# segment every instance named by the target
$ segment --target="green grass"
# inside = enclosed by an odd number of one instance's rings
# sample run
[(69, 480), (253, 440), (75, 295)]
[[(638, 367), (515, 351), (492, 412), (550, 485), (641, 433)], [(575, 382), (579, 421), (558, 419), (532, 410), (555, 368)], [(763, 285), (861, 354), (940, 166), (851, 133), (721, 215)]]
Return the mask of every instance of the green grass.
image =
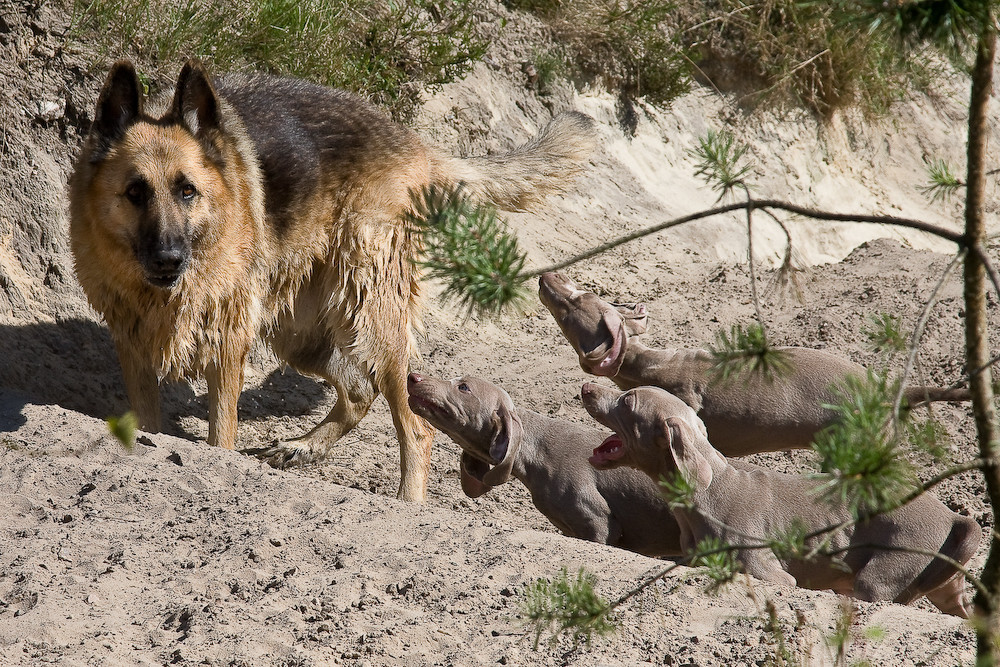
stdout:
[(96, 43), (102, 59), (128, 58), (140, 61), (153, 60), (153, 67), (163, 67), (163, 74), (176, 70), (183, 59), (196, 56), (219, 71), (247, 68), (297, 76), (362, 94), (403, 120), (410, 116), (419, 100), (419, 88), (447, 83), (463, 75), (485, 52), (488, 43), (477, 33), (472, 0), (415, 0), (403, 3), (356, 3), (349, 0), (217, 0), (206, 2), (191, 0), (76, 0), (73, 6), (75, 35), (81, 42)]
[[(549, 26), (565, 60), (559, 70), (568, 72), (568, 76), (583, 85), (598, 83), (619, 94), (630, 103), (642, 98), (648, 103), (666, 106), (674, 99), (688, 91), (690, 83), (690, 64), (671, 31), (671, 18), (678, 4), (670, 0), (511, 0), (508, 4), (515, 8), (535, 14)], [(547, 70), (557, 69), (549, 64)], [(558, 52), (548, 51), (549, 56)]]
[[(549, 92), (556, 77), (568, 79), (581, 86), (598, 84), (618, 94), (625, 107), (623, 118), (634, 116), (633, 104), (639, 100), (662, 107), (688, 91), (696, 72), (714, 85), (740, 93), (745, 104), (805, 108), (826, 119), (839, 109), (858, 108), (871, 115), (886, 114), (895, 102), (915, 90), (928, 90), (947, 67), (942, 57), (913, 58), (880, 31), (870, 31), (862, 11), (850, 1), (823, 3), (801, 0), (702, 0), (687, 4), (669, 0), (507, 0), (509, 7), (534, 14), (549, 26), (553, 42), (536, 46), (533, 57), (539, 93)], [(198, 57), (218, 71), (249, 69), (294, 75), (361, 94), (405, 121), (416, 110), (421, 90), (461, 78), (486, 51), (488, 36), (475, 15), (483, 0), (410, 0), (403, 2), (356, 3), (351, 0), (73, 0), (73, 36), (82, 43), (96, 44), (102, 68), (112, 59), (129, 58), (148, 65), (162, 79), (171, 76), (185, 57)]]
[(887, 114), (894, 103), (915, 90), (927, 91), (948, 66), (941, 57), (912, 58), (882, 31), (871, 31), (871, 17), (853, 0), (830, 3), (807, 0), (699, 0), (683, 3), (666, 0), (508, 0), (514, 8), (533, 13), (549, 26), (565, 60), (560, 71), (583, 85), (599, 82), (629, 102), (641, 99), (663, 107), (688, 90), (694, 75), (725, 92), (737, 92), (746, 106), (806, 108), (822, 118), (829, 118), (838, 110), (855, 107), (872, 116)]
[(700, 3), (702, 9), (692, 9), (688, 22), (693, 27), (685, 31), (683, 42), (696, 53), (700, 64), (718, 83), (735, 75), (748, 90), (743, 100), (753, 105), (805, 107), (825, 119), (840, 109), (855, 108), (874, 116), (886, 114), (895, 102), (915, 90), (927, 90), (944, 68), (935, 57), (915, 58), (881, 31), (871, 31), (861, 8), (853, 7), (851, 2), (823, 3), (798, 0), (765, 0), (758, 2), (743, 0), (721, 0)]

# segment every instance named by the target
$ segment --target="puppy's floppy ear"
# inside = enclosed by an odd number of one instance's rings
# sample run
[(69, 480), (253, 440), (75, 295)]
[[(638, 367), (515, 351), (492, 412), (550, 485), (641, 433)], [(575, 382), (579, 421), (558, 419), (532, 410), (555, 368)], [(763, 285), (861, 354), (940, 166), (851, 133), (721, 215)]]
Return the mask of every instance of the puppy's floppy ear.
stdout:
[(698, 447), (698, 439), (690, 426), (681, 419), (676, 417), (668, 417), (661, 424), (666, 447), (670, 453), (678, 470), (700, 490), (706, 489), (711, 483), (713, 478), (713, 473), (709, 462)]
[(214, 142), (222, 128), (221, 104), (205, 68), (199, 60), (191, 59), (184, 66), (179, 74), (171, 107), (171, 114), (176, 120), (185, 124), (197, 138), (209, 146), (214, 146)]
[(648, 327), (648, 321), (647, 308), (644, 303), (614, 303), (610, 304), (619, 312), (623, 319), (625, 330), (629, 336), (636, 335), (640, 335), (646, 332)]
[(483, 476), (483, 482), (491, 486), (496, 486), (506, 482), (510, 476), (512, 468), (523, 438), (523, 426), (510, 399), (505, 396), (505, 400), (501, 401), (494, 416), (495, 430), (491, 441), (489, 453), (491, 458), (498, 463)]
[(605, 306), (603, 310), (602, 321), (611, 339), (610, 347), (607, 354), (591, 372), (599, 376), (613, 377), (619, 373), (625, 357), (625, 348), (627, 344), (628, 335), (627, 321), (615, 307)]
[(483, 482), (484, 475), (489, 472), (490, 466), (486, 463), (475, 458), (463, 451), (460, 458), (460, 475), (461, 487), (464, 493), (471, 498), (476, 498), (490, 491), (492, 487)]
[(120, 138), (128, 127), (138, 118), (142, 111), (141, 85), (133, 65), (126, 61), (119, 61), (111, 69), (97, 101), (95, 116), (91, 131), (98, 139), (99, 143), (91, 158), (92, 162), (102, 159), (113, 142)]

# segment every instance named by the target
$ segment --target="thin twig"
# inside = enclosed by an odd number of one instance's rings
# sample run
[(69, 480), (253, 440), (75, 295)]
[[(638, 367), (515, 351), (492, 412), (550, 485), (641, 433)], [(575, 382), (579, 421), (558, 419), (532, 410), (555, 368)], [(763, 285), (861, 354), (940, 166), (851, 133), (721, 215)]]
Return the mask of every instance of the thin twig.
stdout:
[[(718, 206), (680, 217), (630, 233), (548, 267), (523, 273), (524, 280), (552, 271), (557, 271), (600, 254), (608, 250), (640, 238), (674, 227), (691, 222), (735, 211), (747, 209), (766, 209), (773, 208), (820, 220), (838, 222), (856, 222), (894, 225), (926, 232), (962, 246), (965, 240), (964, 235), (936, 225), (917, 220), (897, 217), (857, 214), (838, 214), (800, 206), (779, 200), (753, 200)], [(998, 293), (1000, 295), (1000, 279), (997, 279)]]
[(920, 316), (912, 334), (907, 359), (900, 380), (893, 406), (893, 416), (898, 415), (901, 407), (906, 381), (915, 362), (920, 341), (928, 321), (937, 296), (951, 272), (966, 255), (966, 250), (961, 248), (946, 268), (924, 304)]
[(1000, 296), (1000, 276), (986, 252), (979, 244), (970, 245), (964, 234), (922, 221), (891, 216), (833, 213), (801, 206), (778, 200), (750, 200), (750, 201), (718, 206), (671, 220), (619, 237), (585, 252), (544, 268), (521, 273), (519, 277), (524, 281), (547, 272), (560, 270), (632, 241), (667, 229), (698, 220), (739, 210), (750, 209), (777, 209), (823, 221), (881, 224), (912, 229), (924, 232), (952, 242), (960, 247), (973, 252), (983, 264), (999, 298)]
[[(751, 293), (757, 319), (765, 340), (767, 339), (767, 334), (765, 322), (758, 294), (756, 272), (753, 253), (752, 215), (753, 209), (749, 207), (746, 211), (747, 239), (748, 243), (747, 254), (751, 287)], [(744, 184), (743, 189), (748, 200), (752, 200), (748, 189)]]

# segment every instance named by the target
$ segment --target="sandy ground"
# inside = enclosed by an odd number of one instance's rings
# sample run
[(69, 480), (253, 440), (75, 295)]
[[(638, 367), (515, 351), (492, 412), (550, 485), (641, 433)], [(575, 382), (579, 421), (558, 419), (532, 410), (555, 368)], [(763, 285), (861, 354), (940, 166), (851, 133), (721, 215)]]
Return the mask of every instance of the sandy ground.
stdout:
[[(64, 184), (100, 84), (59, 41), (67, 19), (46, 4), (0, 6), (0, 85), (7, 94), (0, 167), (0, 499), (9, 509), (0, 516), (0, 664), (365, 665), (723, 665), (765, 665), (775, 646), (758, 614), (773, 599), (796, 655), (808, 664), (833, 664), (823, 636), (831, 630), (841, 600), (830, 594), (751, 583), (708, 597), (704, 579), (684, 568), (622, 609), (620, 633), (579, 648), (566, 639), (534, 649), (519, 617), (521, 593), (533, 580), (584, 567), (597, 576), (599, 593), (612, 600), (664, 564), (635, 554), (561, 536), (531, 504), (525, 489), (514, 481), (475, 501), (464, 496), (458, 484), (458, 447), (443, 436), (436, 437), (426, 506), (397, 502), (398, 448), (384, 401), (319, 465), (277, 472), (244, 455), (208, 448), (204, 383), (164, 387), (166, 428), (127, 453), (108, 434), (102, 418), (125, 410), (124, 393), (110, 339), (75, 283), (66, 237)], [(698, 88), (668, 111), (647, 108), (633, 137), (618, 127), (611, 95), (563, 89), (542, 97), (527, 87), (520, 69), (538, 27), (507, 15), (518, 39), (499, 42), (468, 78), (431, 95), (414, 125), (427, 140), (466, 155), (508, 149), (529, 137), (560, 109), (579, 108), (598, 119), (599, 147), (576, 187), (538, 211), (507, 217), (537, 269), (604, 240), (712, 205), (716, 195), (696, 179), (689, 151), (707, 128), (729, 127), (752, 146), (756, 195), (842, 211), (893, 213), (956, 228), (961, 223), (955, 203), (931, 205), (919, 194), (924, 160), (942, 157), (962, 165), (963, 84), (934, 98), (902, 105), (893, 120), (868, 125), (847, 117), (821, 129), (805, 117), (744, 115), (725, 98)], [(781, 285), (773, 271), (784, 240), (777, 226), (762, 217), (755, 224), (755, 252), (768, 327), (777, 343), (827, 348), (870, 366), (881, 363), (860, 332), (869, 314), (893, 313), (911, 330), (934, 290), (937, 296), (920, 349), (921, 371), (932, 384), (952, 383), (962, 375), (962, 293), (954, 271), (937, 287), (951, 259), (948, 246), (925, 236), (871, 226), (825, 225), (789, 219), (799, 271), (793, 285)], [(626, 246), (565, 270), (583, 286), (611, 299), (645, 301), (650, 309), (649, 344), (694, 347), (711, 343), (716, 332), (753, 317), (743, 221), (723, 218), (680, 228)], [(568, 420), (583, 421), (578, 392), (586, 378), (548, 313), (537, 302), (498, 321), (464, 317), (431, 286), (417, 371), (433, 376), (476, 375), (502, 385), (520, 405)], [(969, 627), (922, 604), (859, 604), (852, 658), (893, 665), (952, 665), (970, 662), (974, 645)], [(281, 368), (264, 349), (257, 349), (240, 404), (240, 444), (247, 448), (300, 434), (324, 416), (335, 399), (330, 388)], [(980, 476), (968, 473), (943, 484), (934, 491), (951, 508), (992, 527)], [(935, 408), (950, 435), (953, 460), (974, 457), (973, 427), (966, 407), (946, 405)], [(756, 461), (786, 471), (810, 470), (809, 452), (758, 455)], [(926, 477), (943, 465), (919, 462)], [(881, 639), (864, 638), (873, 626), (884, 630)]]

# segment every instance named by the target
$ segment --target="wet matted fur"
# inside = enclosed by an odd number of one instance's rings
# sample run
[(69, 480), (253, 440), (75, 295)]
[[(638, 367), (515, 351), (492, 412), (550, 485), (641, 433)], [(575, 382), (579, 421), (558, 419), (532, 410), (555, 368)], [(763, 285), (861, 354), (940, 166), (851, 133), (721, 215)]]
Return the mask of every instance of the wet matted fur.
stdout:
[(592, 150), (592, 120), (573, 111), (558, 117), (533, 141), (505, 155), (458, 159), (425, 146), (413, 131), (394, 123), (368, 103), (350, 94), (299, 80), (260, 75), (235, 75), (213, 79), (198, 61), (184, 65), (171, 98), (147, 106), (133, 65), (123, 62), (114, 65), (98, 98), (95, 119), (70, 182), (71, 239), (78, 277), (92, 305), (104, 316), (115, 341), (131, 406), (145, 430), (160, 428), (159, 381), (204, 375), (209, 389), (209, 444), (234, 448), (237, 434), (237, 400), (242, 390), (247, 354), (256, 336), (264, 336), (278, 357), (303, 373), (327, 379), (337, 390), (337, 402), (328, 416), (304, 437), (265, 448), (260, 454), (277, 466), (319, 459), (363, 418), (379, 392), (389, 403), (401, 450), (400, 497), (416, 501), (425, 498), (432, 433), (407, 407), (406, 378), (410, 359), (418, 353), (413, 331), (419, 323), (421, 290), (412, 260), (419, 242), (402, 217), (411, 205), (410, 193), (430, 184), (463, 184), (466, 192), (504, 209), (523, 209), (568, 184)]

